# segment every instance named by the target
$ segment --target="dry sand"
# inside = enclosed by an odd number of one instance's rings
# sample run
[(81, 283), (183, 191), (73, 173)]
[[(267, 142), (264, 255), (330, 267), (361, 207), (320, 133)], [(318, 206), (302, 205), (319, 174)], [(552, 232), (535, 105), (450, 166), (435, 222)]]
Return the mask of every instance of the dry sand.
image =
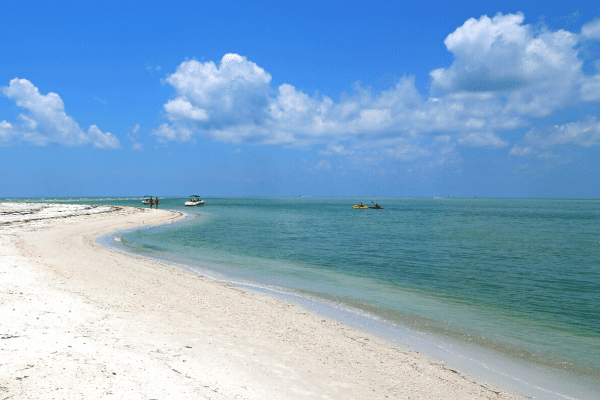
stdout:
[(181, 217), (177, 212), (121, 207), (96, 207), (73, 205), (45, 205), (0, 203), (0, 400), (33, 399), (379, 399), (510, 399), (519, 397), (484, 384), (418, 354), (392, 345), (382, 340), (276, 299), (197, 276), (171, 266), (118, 253), (94, 244), (95, 237), (109, 232), (150, 223), (162, 223)]

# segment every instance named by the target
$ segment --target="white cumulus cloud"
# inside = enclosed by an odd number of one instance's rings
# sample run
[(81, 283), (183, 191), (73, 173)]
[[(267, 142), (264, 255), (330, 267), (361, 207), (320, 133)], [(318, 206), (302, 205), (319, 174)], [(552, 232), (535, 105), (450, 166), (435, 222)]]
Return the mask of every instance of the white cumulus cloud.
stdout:
[(94, 147), (102, 149), (115, 149), (120, 148), (120, 144), (118, 139), (113, 135), (109, 132), (104, 133), (95, 125), (91, 125), (88, 130), (87, 139), (92, 143)]
[(174, 88), (174, 97), (164, 104), (166, 121), (152, 132), (160, 142), (176, 141), (180, 142), (193, 141), (195, 136), (203, 136), (214, 140), (238, 144), (266, 144), (300, 148), (322, 147), (317, 153), (324, 156), (342, 156), (362, 162), (374, 162), (385, 158), (405, 161), (423, 157), (432, 159), (429, 164), (438, 165), (459, 160), (460, 146), (504, 149), (512, 144), (502, 136), (508, 131), (535, 125), (537, 121), (560, 109), (584, 101), (600, 101), (600, 75), (588, 76), (583, 73), (578, 45), (583, 41), (597, 39), (598, 22), (594, 21), (584, 26), (580, 34), (562, 30), (552, 31), (548, 28), (526, 24), (524, 14), (518, 13), (489, 17), (471, 18), (446, 37), (444, 44), (455, 57), (451, 65), (431, 71), (431, 88), (429, 97), (421, 95), (415, 85), (415, 77), (404, 76), (387, 90), (375, 91), (358, 83), (353, 85), (351, 94), (342, 96), (339, 101), (317, 93), (310, 96), (287, 82), (273, 88), (270, 74), (247, 58), (236, 54), (226, 54), (219, 63), (192, 60), (184, 62), (164, 80)]
[(179, 98), (170, 101), (164, 105), (165, 111), (167, 112), (167, 116), (171, 121), (175, 121), (183, 119), (186, 119), (194, 121), (203, 121), (208, 119), (208, 115), (206, 111), (202, 109), (193, 106), (190, 102), (185, 100), (181, 98)]
[(72, 117), (66, 114), (63, 101), (58, 94), (51, 92), (45, 95), (41, 94), (38, 89), (29, 80), (16, 78), (11, 80), (9, 86), (2, 88), (2, 93), (7, 97), (15, 101), (17, 106), (24, 109), (25, 113), (18, 114), (18, 122), (12, 123), (5, 121), (0, 122), (0, 144), (7, 146), (22, 142), (39, 146), (43, 146), (51, 144), (68, 147), (90, 144), (97, 148), (108, 149), (115, 149), (120, 147), (119, 140), (109, 132), (104, 133), (95, 125), (91, 125), (86, 134)]
[(544, 116), (565, 105), (575, 93), (579, 83), (583, 76), (581, 70), (582, 62), (575, 47), (579, 39), (578, 35), (564, 30), (553, 32), (546, 30), (537, 31), (530, 25), (524, 24), (524, 15), (519, 13), (505, 15), (499, 14), (491, 18), (484, 16), (478, 19), (471, 18), (445, 39), (445, 45), (455, 58), (453, 64), (448, 68), (437, 69), (431, 72), (432, 82), (432, 93), (438, 96), (443, 93), (464, 91), (469, 92), (488, 92), (502, 94), (494, 96), (496, 113), (508, 113), (525, 116)]

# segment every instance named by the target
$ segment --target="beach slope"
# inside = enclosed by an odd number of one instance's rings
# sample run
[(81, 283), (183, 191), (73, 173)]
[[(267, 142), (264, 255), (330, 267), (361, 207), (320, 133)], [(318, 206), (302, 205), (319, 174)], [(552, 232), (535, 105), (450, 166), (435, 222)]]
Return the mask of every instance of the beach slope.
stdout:
[(168, 223), (181, 217), (179, 212), (123, 207), (0, 203), (0, 399), (73, 399), (104, 398), (127, 399), (492, 399), (511, 399), (519, 397), (470, 378), (435, 361), (280, 300), (194, 275), (172, 266), (119, 253), (96, 245), (95, 238), (112, 231), (150, 224)]

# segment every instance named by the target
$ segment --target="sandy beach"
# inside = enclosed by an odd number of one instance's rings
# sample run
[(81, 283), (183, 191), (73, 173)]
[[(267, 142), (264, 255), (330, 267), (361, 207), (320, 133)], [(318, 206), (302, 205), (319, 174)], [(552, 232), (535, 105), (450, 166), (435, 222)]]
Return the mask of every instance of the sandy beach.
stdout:
[(166, 223), (182, 217), (178, 212), (125, 207), (0, 203), (0, 399), (251, 399), (514, 399), (520, 397), (469, 377), (438, 362), (280, 300), (207, 279), (169, 265), (122, 254), (95, 244), (95, 238), (110, 232), (142, 225)]

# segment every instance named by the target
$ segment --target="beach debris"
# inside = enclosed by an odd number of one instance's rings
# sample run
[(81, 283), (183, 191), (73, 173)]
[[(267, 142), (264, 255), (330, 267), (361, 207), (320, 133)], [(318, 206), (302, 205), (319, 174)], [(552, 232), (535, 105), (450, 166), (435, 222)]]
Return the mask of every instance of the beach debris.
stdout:
[(1, 336), (0, 335), (0, 339), (5, 339), (16, 338), (20, 337), (20, 336), (9, 334), (5, 334)]

